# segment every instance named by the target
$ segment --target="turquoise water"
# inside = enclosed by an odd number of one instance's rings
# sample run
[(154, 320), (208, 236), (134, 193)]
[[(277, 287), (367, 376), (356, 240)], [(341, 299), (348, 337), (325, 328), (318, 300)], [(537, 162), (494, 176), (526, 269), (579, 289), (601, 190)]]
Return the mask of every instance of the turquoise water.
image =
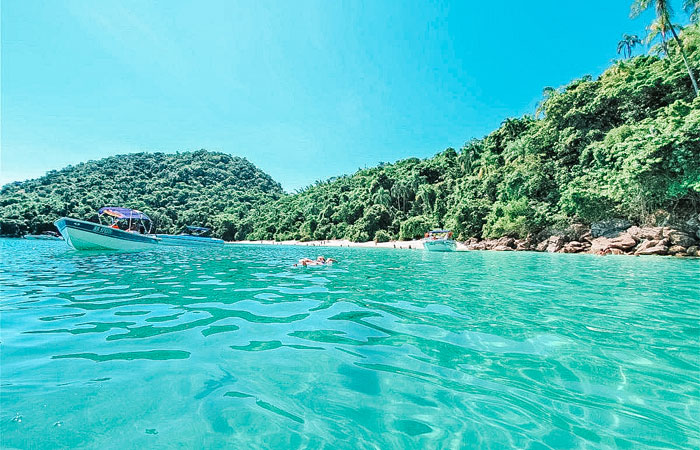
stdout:
[[(3, 448), (557, 448), (697, 448), (700, 444), (700, 321), (699, 260), (526, 253), (471, 252), (444, 254), (405, 250), (252, 246), (226, 246), (220, 249), (165, 249), (143, 253), (75, 252), (60, 242), (36, 242), (2, 239), (1, 298), (0, 430)], [(319, 268), (290, 268), (297, 259), (321, 253), (341, 260), (337, 266)]]

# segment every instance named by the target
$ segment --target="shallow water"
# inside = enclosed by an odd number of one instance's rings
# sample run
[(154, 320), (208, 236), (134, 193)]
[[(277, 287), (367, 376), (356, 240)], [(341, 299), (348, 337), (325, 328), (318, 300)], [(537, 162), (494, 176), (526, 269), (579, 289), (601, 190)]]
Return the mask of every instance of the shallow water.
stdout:
[[(698, 260), (525, 253), (471, 252), (443, 254), (404, 250), (228, 245), (220, 249), (163, 249), (143, 253), (75, 252), (63, 243), (1, 239), (0, 320), (0, 432), (2, 448), (665, 448), (697, 448), (700, 444), (700, 301)], [(320, 253), (341, 260), (335, 267), (290, 268), (295, 260)]]

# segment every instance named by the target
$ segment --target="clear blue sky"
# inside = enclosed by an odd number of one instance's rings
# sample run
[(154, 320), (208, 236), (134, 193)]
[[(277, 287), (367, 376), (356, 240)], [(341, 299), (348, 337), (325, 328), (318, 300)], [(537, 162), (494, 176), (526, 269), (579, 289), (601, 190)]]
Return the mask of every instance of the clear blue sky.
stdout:
[(26, 179), (79, 162), (127, 152), (209, 149), (246, 157), (291, 190), (363, 167), (413, 156), (426, 157), (451, 146), (457, 148), (470, 138), (481, 137), (497, 127), (504, 118), (533, 112), (544, 86), (559, 86), (585, 74), (598, 75), (616, 56), (616, 45), (623, 32), (642, 34), (649, 16), (630, 21), (628, 0), (561, 1), (439, 2), (393, 0), (349, 1), (143, 1), (6, 0), (2, 1), (1, 182)]

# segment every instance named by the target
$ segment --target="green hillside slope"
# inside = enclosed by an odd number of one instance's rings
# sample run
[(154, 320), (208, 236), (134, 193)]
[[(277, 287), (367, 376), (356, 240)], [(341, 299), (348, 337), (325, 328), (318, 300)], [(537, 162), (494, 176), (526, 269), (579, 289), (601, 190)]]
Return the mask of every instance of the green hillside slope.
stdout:
[[(185, 224), (215, 227), (218, 235), (224, 234), (234, 224), (245, 218), (251, 209), (263, 203), (271, 203), (283, 194), (280, 185), (245, 159), (201, 150), (176, 154), (144, 153), (121, 155), (71, 166), (58, 171), (52, 171), (38, 179), (8, 184), (0, 192), (0, 234), (16, 235), (53, 229), (52, 222), (63, 215), (84, 219), (94, 218), (96, 209), (106, 205), (130, 207), (144, 211), (153, 219), (158, 231), (169, 233), (180, 231)], [(230, 240), (234, 235), (226, 235)]]
[[(585, 77), (558, 89), (547, 89), (536, 116), (505, 120), (500, 128), (482, 139), (469, 142), (457, 152), (451, 148), (427, 160), (410, 159), (365, 170), (307, 188), (296, 195), (284, 197), (252, 214), (246, 228), (250, 239), (316, 239), (347, 238), (355, 241), (418, 237), (429, 227), (448, 227), (462, 237), (520, 237), (576, 222), (587, 223), (611, 217), (626, 218), (637, 224), (697, 213), (700, 205), (700, 106), (674, 42), (669, 42), (669, 57), (641, 56), (616, 62), (597, 79)], [(697, 25), (685, 29), (681, 36), (690, 63), (700, 68), (700, 36)]]

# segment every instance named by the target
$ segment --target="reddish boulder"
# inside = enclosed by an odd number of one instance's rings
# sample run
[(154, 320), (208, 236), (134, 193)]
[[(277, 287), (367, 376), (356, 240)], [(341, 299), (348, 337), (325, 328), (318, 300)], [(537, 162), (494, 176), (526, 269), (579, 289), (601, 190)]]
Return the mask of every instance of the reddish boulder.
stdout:
[(592, 240), (591, 245), (591, 252), (595, 254), (601, 254), (610, 248), (610, 239), (603, 237), (599, 237)]
[(526, 239), (524, 240), (516, 240), (515, 243), (515, 250), (518, 251), (528, 251), (533, 250), (533, 243), (530, 239)]
[(496, 240), (494, 248), (500, 246), (504, 246), (508, 247), (512, 249), (515, 248), (515, 239), (510, 237), (503, 237)]
[(653, 240), (643, 242), (639, 245), (635, 251), (634, 255), (664, 255), (668, 253), (668, 247), (661, 241)]
[(491, 249), (493, 250), (496, 251), (513, 251), (514, 249), (508, 246), (502, 245), (498, 245)]
[(467, 245), (467, 250), (486, 250), (486, 247), (483, 241), (479, 242), (475, 242)]
[(623, 233), (616, 237), (609, 240), (609, 247), (621, 249), (625, 250), (630, 249), (636, 246), (637, 242), (631, 235), (627, 233)]
[(557, 252), (562, 249), (565, 243), (565, 239), (561, 236), (551, 236), (547, 241), (548, 243), (545, 249), (548, 252), (552, 253)]
[(637, 240), (661, 240), (664, 236), (664, 229), (661, 227), (645, 227), (641, 228), (636, 226), (632, 226), (627, 230), (627, 234), (628, 234), (633, 238)]
[(585, 248), (584, 244), (578, 241), (572, 241), (565, 244), (560, 251), (562, 253), (577, 253), (581, 252), (585, 250)]

